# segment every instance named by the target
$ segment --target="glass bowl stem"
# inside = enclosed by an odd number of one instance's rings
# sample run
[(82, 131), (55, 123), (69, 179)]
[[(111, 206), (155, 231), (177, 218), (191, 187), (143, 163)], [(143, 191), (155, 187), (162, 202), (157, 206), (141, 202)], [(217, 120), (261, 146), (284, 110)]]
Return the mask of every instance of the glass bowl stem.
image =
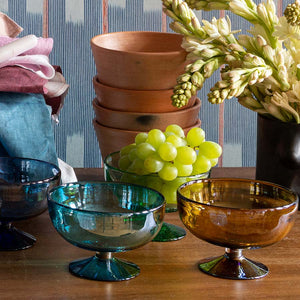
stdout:
[(94, 256), (86, 259), (78, 260), (74, 261), (69, 264), (69, 271), (74, 275), (83, 278), (95, 280), (106, 281), (121, 281), (130, 279), (136, 277), (140, 272), (140, 268), (136, 264), (120, 259), (114, 257), (111, 252), (97, 252)]
[(1, 221), (0, 224), (0, 250), (3, 251), (23, 250), (28, 248), (34, 245), (36, 241), (36, 238), (28, 233), (25, 232), (14, 227), (11, 222), (5, 222)]
[(229, 279), (255, 279), (263, 277), (268, 274), (268, 268), (264, 264), (257, 262), (251, 260), (244, 257), (242, 253), (242, 249), (235, 249), (225, 248), (225, 254), (221, 256), (217, 257), (209, 258), (203, 260), (199, 262), (199, 269), (204, 272), (208, 274), (213, 276), (218, 277)]

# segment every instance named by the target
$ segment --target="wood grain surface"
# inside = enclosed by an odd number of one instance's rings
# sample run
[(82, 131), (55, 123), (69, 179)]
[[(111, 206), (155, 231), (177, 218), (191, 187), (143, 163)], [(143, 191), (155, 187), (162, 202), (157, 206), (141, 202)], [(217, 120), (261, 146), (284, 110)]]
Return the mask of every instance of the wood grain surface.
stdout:
[[(101, 282), (78, 278), (70, 274), (68, 270), (68, 264), (73, 260), (92, 256), (93, 252), (80, 249), (70, 244), (57, 234), (50, 221), (48, 211), (34, 218), (16, 223), (16, 227), (36, 236), (37, 242), (33, 247), (23, 251), (7, 252), (1, 252), (0, 259), (0, 299), (130, 299), (300, 299), (300, 213), (290, 234), (277, 244), (261, 249), (244, 251), (245, 256), (253, 260), (259, 261), (267, 265), (270, 272), (265, 278), (245, 281), (221, 279), (207, 275), (198, 270), (197, 263), (200, 259), (223, 254), (223, 249), (200, 240), (188, 232), (185, 238), (174, 242), (151, 242), (141, 248), (123, 253), (116, 254), (116, 256), (133, 262), (140, 266), (141, 272), (136, 278), (121, 282)], [(254, 168), (216, 168), (211, 176), (218, 177), (254, 177)], [(102, 169), (76, 169), (79, 180), (103, 180)], [(182, 226), (177, 212), (166, 214), (165, 221)]]

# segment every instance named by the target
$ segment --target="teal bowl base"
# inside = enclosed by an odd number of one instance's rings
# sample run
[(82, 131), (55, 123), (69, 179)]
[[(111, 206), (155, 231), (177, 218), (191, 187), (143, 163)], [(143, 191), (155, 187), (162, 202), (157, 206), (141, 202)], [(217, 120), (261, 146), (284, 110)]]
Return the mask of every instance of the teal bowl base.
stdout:
[(69, 271), (74, 275), (79, 277), (93, 280), (104, 281), (120, 281), (127, 280), (131, 279), (135, 277), (140, 273), (140, 269), (138, 266), (131, 262), (113, 257), (110, 253), (98, 253), (94, 256), (86, 259), (74, 261), (69, 264)]
[(36, 240), (37, 239), (33, 236), (16, 228), (9, 223), (0, 223), (0, 251), (8, 251), (23, 250), (29, 248), (35, 244)]
[(186, 234), (186, 232), (183, 228), (179, 227), (179, 226), (164, 222), (159, 232), (152, 241), (155, 242), (162, 242), (175, 241), (184, 238)]

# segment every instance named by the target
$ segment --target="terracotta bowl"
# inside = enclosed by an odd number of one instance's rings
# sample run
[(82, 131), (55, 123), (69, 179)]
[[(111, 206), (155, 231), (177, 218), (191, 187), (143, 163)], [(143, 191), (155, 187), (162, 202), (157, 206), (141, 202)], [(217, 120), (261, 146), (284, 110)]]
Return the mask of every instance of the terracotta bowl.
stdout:
[(90, 42), (92, 52), (96, 66), (99, 81), (104, 84), (115, 87), (127, 89), (146, 90), (156, 90), (171, 89), (176, 83), (176, 78), (184, 72), (186, 54), (185, 50), (181, 47), (182, 39), (182, 35), (178, 34), (161, 32), (139, 31), (124, 31), (98, 35), (93, 37)]
[[(172, 105), (171, 98), (173, 93), (173, 89), (161, 90), (138, 90), (122, 89), (113, 87), (100, 83), (95, 75), (93, 79), (93, 84), (94, 88), (99, 104), (103, 107), (115, 110), (136, 112), (151, 113), (178, 111), (179, 109)], [(185, 107), (180, 108), (180, 110), (188, 107), (193, 106), (196, 100), (196, 96), (193, 96)]]
[(95, 97), (93, 101), (93, 107), (96, 117), (97, 122), (105, 126), (115, 128), (130, 130), (148, 131), (154, 128), (157, 128), (163, 130), (166, 128), (166, 124), (171, 124), (175, 122), (178, 125), (183, 128), (189, 127), (195, 124), (198, 120), (201, 103), (200, 99), (196, 98), (196, 103), (191, 107), (185, 109), (172, 112), (160, 113), (148, 113), (130, 112), (126, 112), (115, 110), (108, 109), (101, 106)]
[[(138, 133), (143, 131), (135, 131), (125, 130), (107, 127), (100, 124), (94, 118), (93, 122), (94, 130), (95, 130), (101, 153), (102, 159), (103, 159), (109, 154), (113, 152), (118, 151), (123, 147), (134, 142), (135, 137)], [(201, 123), (200, 119), (198, 119), (193, 126), (183, 129), (186, 134), (193, 127), (200, 127)]]

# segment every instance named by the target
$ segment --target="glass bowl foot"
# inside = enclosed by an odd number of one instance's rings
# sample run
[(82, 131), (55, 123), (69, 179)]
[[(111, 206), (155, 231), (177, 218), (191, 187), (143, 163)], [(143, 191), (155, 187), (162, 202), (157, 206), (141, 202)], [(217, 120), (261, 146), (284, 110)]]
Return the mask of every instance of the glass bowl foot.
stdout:
[(1, 223), (0, 226), (0, 251), (8, 251), (21, 250), (26, 249), (32, 246), (33, 246), (37, 239), (33, 236), (16, 228), (10, 223)]
[(222, 256), (210, 258), (200, 261), (198, 266), (200, 270), (208, 274), (213, 276), (218, 277), (229, 279), (256, 279), (264, 277), (268, 274), (268, 268), (264, 264), (257, 262), (251, 260), (246, 258), (242, 254), (242, 250), (238, 249), (230, 249), (226, 248), (226, 253)]
[(182, 228), (178, 226), (168, 223), (164, 222), (159, 232), (152, 241), (157, 242), (162, 242), (175, 241), (181, 239), (186, 236), (186, 231)]
[(111, 253), (98, 253), (94, 256), (86, 259), (73, 261), (69, 265), (69, 270), (73, 275), (84, 278), (89, 279), (101, 281), (118, 281), (127, 280), (136, 277), (140, 272), (140, 268), (133, 263), (129, 262), (125, 260), (118, 259), (112, 256)]

